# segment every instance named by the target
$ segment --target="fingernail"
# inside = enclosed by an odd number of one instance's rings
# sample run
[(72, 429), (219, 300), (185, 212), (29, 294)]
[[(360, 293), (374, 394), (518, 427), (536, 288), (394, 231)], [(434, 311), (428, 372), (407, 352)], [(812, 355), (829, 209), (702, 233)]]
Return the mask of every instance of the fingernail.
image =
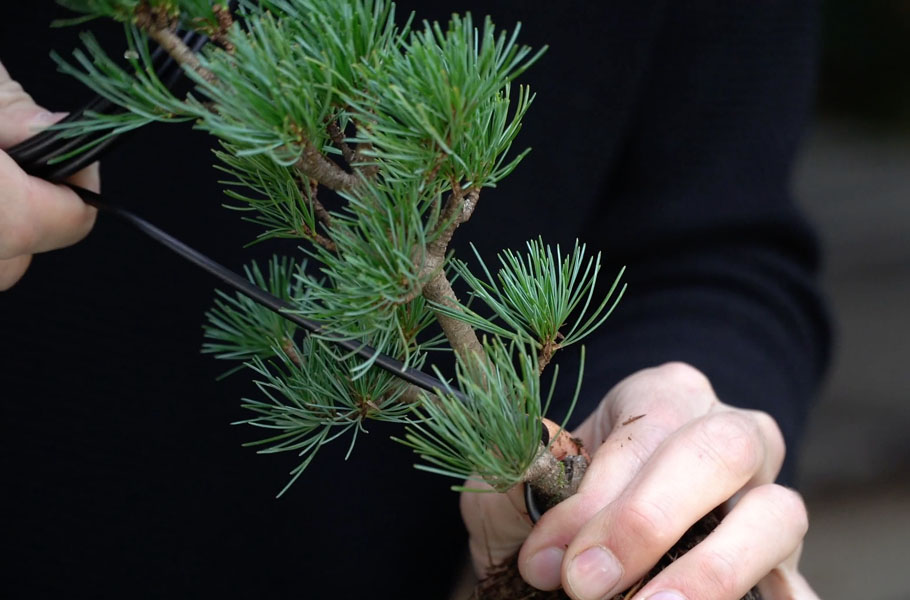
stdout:
[(33, 126), (37, 127), (46, 126), (56, 123), (67, 115), (67, 112), (58, 112), (42, 111), (33, 117), (31, 122)]
[(532, 585), (540, 589), (547, 590), (556, 589), (560, 586), (561, 580), (561, 567), (564, 555), (564, 550), (556, 547), (550, 547), (538, 552), (527, 562), (526, 571)]
[(685, 600), (685, 597), (679, 593), (674, 591), (661, 591), (648, 597), (648, 600)]
[(622, 567), (611, 552), (602, 546), (593, 546), (575, 557), (569, 566), (567, 576), (567, 584), (574, 596), (583, 600), (604, 598), (616, 585), (622, 576)]

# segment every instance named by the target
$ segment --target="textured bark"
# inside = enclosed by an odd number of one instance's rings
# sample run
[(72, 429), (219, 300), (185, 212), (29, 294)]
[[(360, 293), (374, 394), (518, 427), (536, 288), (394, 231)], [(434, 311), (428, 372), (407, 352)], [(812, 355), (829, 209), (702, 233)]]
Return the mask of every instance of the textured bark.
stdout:
[(301, 173), (317, 181), (321, 184), (335, 191), (351, 190), (357, 187), (361, 181), (357, 175), (347, 172), (338, 165), (327, 158), (310, 142), (306, 139), (302, 153), (295, 166)]
[(180, 37), (176, 35), (175, 31), (169, 27), (162, 27), (152, 24), (145, 28), (150, 38), (154, 40), (177, 62), (192, 69), (205, 80), (210, 83), (217, 83), (217, 77), (209, 70), (201, 66), (199, 59), (193, 51), (187, 46), (183, 42)]
[[(428, 300), (454, 308), (459, 308), (458, 300), (452, 287), (445, 274), (444, 265), (447, 249), (455, 230), (461, 224), (470, 219), (479, 197), (479, 190), (473, 189), (466, 192), (456, 186), (447, 201), (441, 217), (444, 227), (427, 246), (426, 254), (420, 275), (427, 280), (422, 289), (422, 293)], [(473, 355), (484, 357), (483, 349), (473, 328), (464, 322), (436, 312), (435, 315), (452, 348), (463, 358)]]

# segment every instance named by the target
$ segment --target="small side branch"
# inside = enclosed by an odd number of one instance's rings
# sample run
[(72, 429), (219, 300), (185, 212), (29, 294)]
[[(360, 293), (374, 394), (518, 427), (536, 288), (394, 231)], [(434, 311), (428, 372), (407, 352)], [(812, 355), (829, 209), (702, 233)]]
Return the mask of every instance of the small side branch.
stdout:
[(302, 367), (303, 365), (302, 360), (297, 350), (293, 340), (288, 336), (285, 336), (281, 343), (281, 347), (287, 357), (298, 367)]
[(175, 32), (176, 25), (163, 9), (151, 7), (147, 2), (143, 0), (135, 10), (135, 20), (136, 26), (143, 30), (169, 54), (176, 62), (193, 70), (209, 83), (216, 83), (217, 79), (213, 73), (202, 66), (197, 55), (187, 46)]
[(309, 201), (313, 209), (314, 214), (321, 224), (327, 229), (331, 229), (332, 225), (332, 219), (331, 215), (318, 198), (317, 193), (318, 187), (314, 181), (311, 190)]
[(295, 166), (301, 173), (334, 191), (342, 191), (351, 190), (359, 186), (361, 180), (357, 175), (349, 173), (327, 158), (308, 140), (303, 140), (303, 151)]
[(398, 400), (400, 403), (413, 405), (421, 402), (426, 395), (426, 392), (414, 385), (409, 384), (402, 393)]
[(555, 353), (560, 347), (558, 343), (552, 340), (547, 340), (542, 346), (539, 354), (538, 355), (538, 368), (539, 374), (543, 372)]
[(192, 69), (206, 81), (213, 84), (217, 82), (217, 77), (209, 70), (201, 66), (199, 59), (193, 51), (169, 28), (162, 29), (154, 28), (150, 28), (146, 30), (150, 38), (156, 41), (175, 61)]
[[(302, 196), (311, 207), (316, 218), (326, 230), (331, 229), (332, 221), (331, 215), (318, 198), (318, 182), (314, 179), (298, 174), (296, 178), (298, 188)], [(331, 252), (337, 252), (337, 246), (334, 241), (327, 237), (322, 235), (304, 223), (302, 224), (299, 232), (303, 237), (307, 238)]]
[(302, 235), (306, 238), (321, 246), (332, 253), (337, 252), (337, 246), (334, 241), (319, 233), (313, 230), (308, 226), (304, 224), (301, 229)]
[(229, 39), (229, 32), (233, 24), (233, 17), (229, 8), (219, 4), (217, 4), (212, 7), (218, 26), (217, 30), (210, 33), (211, 38), (229, 53), (233, 53), (235, 49), (234, 45)]
[(345, 140), (344, 133), (336, 120), (330, 119), (327, 123), (327, 132), (334, 146), (340, 151), (345, 162), (349, 165), (351, 169), (358, 172), (367, 178), (373, 178), (378, 172), (378, 167), (373, 164), (364, 164), (369, 161), (362, 153), (363, 150), (371, 151), (372, 147), (370, 144), (360, 144), (353, 149)]
[(353, 165), (357, 159), (356, 153), (344, 139), (344, 133), (335, 119), (329, 118), (326, 128), (333, 145), (342, 153), (342, 157), (349, 166)]

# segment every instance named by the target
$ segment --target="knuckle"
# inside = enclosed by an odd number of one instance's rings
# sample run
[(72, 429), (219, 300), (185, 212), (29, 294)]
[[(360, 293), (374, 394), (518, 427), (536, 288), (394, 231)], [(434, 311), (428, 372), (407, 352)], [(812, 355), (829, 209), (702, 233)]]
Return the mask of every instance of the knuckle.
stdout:
[(669, 548), (676, 540), (675, 529), (669, 512), (655, 502), (642, 499), (632, 499), (623, 504), (619, 518), (613, 526), (641, 547), (650, 547)]
[(695, 440), (696, 446), (718, 464), (720, 468), (736, 478), (749, 478), (759, 469), (764, 458), (764, 448), (758, 424), (748, 415), (740, 411), (721, 411), (705, 417), (698, 430)]
[(684, 422), (708, 412), (718, 401), (708, 378), (697, 369), (685, 363), (679, 362), (671, 362), (655, 367), (641, 370), (623, 380), (611, 392), (612, 398), (608, 395), (611, 419), (615, 423), (620, 423), (624, 418), (646, 412), (651, 423), (656, 416), (662, 416), (677, 425), (674, 429)]
[(22, 102), (31, 101), (31, 97), (27, 94), (19, 83), (11, 79), (0, 82), (0, 111)]
[(776, 484), (769, 484), (755, 488), (751, 491), (767, 510), (771, 513), (770, 517), (785, 530), (794, 532), (801, 539), (806, 533), (809, 527), (808, 512), (802, 496), (795, 490)]
[(712, 590), (712, 597), (723, 598), (732, 598), (741, 596), (741, 587), (738, 574), (741, 570), (731, 556), (717, 551), (707, 551), (700, 556), (696, 566), (696, 570), (701, 587)]
[(656, 372), (667, 384), (676, 388), (688, 391), (702, 393), (709, 391), (713, 394), (713, 389), (707, 377), (698, 369), (686, 363), (685, 362), (669, 362), (656, 367)]
[(772, 451), (782, 459), (786, 452), (786, 445), (784, 437), (779, 425), (775, 419), (767, 412), (755, 410), (747, 411), (755, 421), (764, 438), (765, 442)]

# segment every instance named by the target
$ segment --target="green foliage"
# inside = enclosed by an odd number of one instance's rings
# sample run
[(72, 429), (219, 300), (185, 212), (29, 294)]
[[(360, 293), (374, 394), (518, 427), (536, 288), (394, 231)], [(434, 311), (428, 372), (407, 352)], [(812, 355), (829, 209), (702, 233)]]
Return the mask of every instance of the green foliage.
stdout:
[[(540, 390), (540, 371), (555, 348), (578, 342), (607, 318), (617, 283), (602, 302), (592, 299), (600, 261), (585, 257), (582, 245), (567, 256), (531, 241), (527, 257), (505, 251), (496, 280), (481, 262), (487, 281), (474, 277), (464, 264), (430, 252), (461, 216), (452, 195), (494, 186), (514, 169), (527, 151), (511, 155), (511, 148), (534, 96), (526, 87), (513, 87), (514, 80), (542, 54), (517, 43), (518, 30), (500, 31), (486, 18), (478, 28), (470, 15), (454, 16), (448, 24), (396, 25), (394, 3), (384, 0), (241, 0), (233, 27), (217, 21), (211, 0), (66, 0), (63, 4), (89, 17), (104, 15), (124, 21), (127, 39), (126, 68), (107, 55), (89, 34), (71, 64), (55, 56), (61, 68), (127, 111), (121, 115), (88, 114), (81, 122), (62, 126), (66, 136), (98, 131), (114, 135), (156, 121), (190, 121), (218, 139), (216, 155), (233, 208), (263, 229), (258, 239), (294, 238), (312, 242), (303, 251), (317, 270), (308, 273), (300, 261), (274, 258), (265, 270), (254, 264), (245, 270), (252, 283), (292, 303), (298, 312), (326, 324), (326, 332), (297, 340), (295, 326), (243, 297), (220, 293), (207, 317), (205, 351), (248, 366), (263, 396), (243, 403), (255, 416), (243, 422), (270, 432), (259, 444), (263, 452), (296, 452), (301, 459), (290, 480), (296, 480), (322, 445), (349, 433), (351, 446), (370, 418), (409, 424), (405, 441), (429, 463), (421, 468), (456, 477), (481, 477), (499, 490), (515, 485), (539, 449), (540, 418), (549, 403)], [(337, 337), (358, 341), (420, 369), (431, 350), (449, 349), (430, 328), (439, 312), (451, 315), (489, 333), (482, 357), (458, 357), (451, 389), (412, 405), (413, 389), (326, 342)], [(182, 67), (195, 86), (187, 98), (173, 96), (154, 73), (149, 48), (149, 31), (159, 39), (172, 30), (159, 28), (165, 24), (218, 34), (202, 53)], [(462, 277), (494, 315), (496, 323), (465, 307), (454, 309), (430, 304), (421, 293), (438, 270)], [(339, 191), (327, 211), (320, 200), (327, 187)]]
[(219, 4), (226, 5), (228, 0), (217, 1), (207, 0), (145, 0), (144, 5), (141, 0), (57, 0), (58, 4), (74, 12), (83, 13), (82, 17), (57, 20), (54, 24), (58, 26), (77, 25), (93, 19), (105, 17), (130, 24), (135, 20), (137, 11), (141, 7), (157, 14), (176, 20), (186, 26), (199, 26), (205, 24), (214, 25), (212, 6)]
[(308, 59), (320, 64), (331, 73), (328, 77), (336, 84), (339, 95), (349, 94), (366, 84), (360, 65), (377, 66), (388, 60), (400, 45), (400, 38), (408, 33), (410, 18), (401, 29), (395, 24), (395, 4), (386, 0), (364, 0), (357, 2), (326, 2), (322, 0), (263, 0), (255, 3), (244, 2), (251, 15), (264, 11), (274, 15), (291, 28), (295, 43), (300, 44)]
[(83, 13), (84, 17), (58, 20), (53, 23), (57, 26), (76, 25), (96, 18), (107, 17), (120, 21), (125, 21), (131, 18), (135, 9), (139, 4), (140, 0), (57, 0), (58, 4), (74, 12)]
[(156, 121), (163, 122), (181, 122), (191, 120), (195, 115), (182, 103), (176, 99), (158, 77), (153, 69), (147, 38), (134, 26), (125, 26), (128, 49), (125, 53), (131, 70), (127, 71), (108, 56), (91, 33), (80, 34), (85, 50), (76, 49), (73, 54), (78, 66), (71, 65), (55, 53), (51, 54), (60, 71), (76, 78), (104, 98), (126, 109), (126, 113), (112, 114), (88, 112), (82, 120), (54, 126), (64, 136), (77, 137), (89, 132), (106, 131), (107, 134), (66, 154), (56, 157), (55, 161), (62, 161), (82, 152), (109, 137), (122, 134)]
[[(255, 357), (266, 359), (271, 357), (285, 345), (291, 346), (298, 326), (240, 294), (229, 294), (219, 290), (215, 302), (215, 307), (206, 313), (205, 337), (210, 340), (203, 345), (203, 352), (214, 354), (217, 359), (248, 360)], [(303, 280), (296, 276), (305, 271), (306, 263), (297, 264), (292, 259), (273, 257), (268, 264), (267, 276), (255, 262), (244, 269), (251, 283), (286, 301), (304, 304), (308, 290), (303, 289)]]
[[(603, 323), (618, 303), (625, 291), (625, 284), (611, 302), (622, 277), (622, 271), (618, 274), (609, 290), (599, 304), (592, 308), (597, 278), (600, 272), (600, 254), (593, 258), (584, 256), (586, 247), (577, 242), (571, 254), (563, 257), (558, 245), (554, 251), (539, 239), (527, 242), (528, 253), (522, 256), (507, 249), (498, 256), (501, 266), (494, 278), (476, 250), (475, 255), (486, 278), (485, 282), (470, 272), (467, 263), (457, 260), (452, 261), (453, 270), (470, 286), (472, 297), (481, 300), (503, 324), (501, 325), (466, 307), (455, 309), (443, 306), (434, 306), (437, 310), (487, 332), (534, 345), (541, 351), (548, 344), (563, 348), (582, 340)], [(560, 331), (568, 325), (568, 331)]]
[[(403, 359), (407, 362), (412, 351), (417, 349), (416, 337), (433, 319), (420, 294), (423, 281), (415, 264), (419, 265), (419, 255), (426, 244), (426, 228), (433, 226), (437, 204), (407, 187), (388, 188), (376, 185), (365, 189), (359, 197), (349, 196), (347, 208), (334, 216), (330, 233), (338, 249), (333, 252), (319, 247), (312, 253), (323, 266), (322, 270), (331, 284), (316, 289), (313, 294), (322, 307), (314, 313), (314, 318), (331, 323), (334, 334), (353, 339), (361, 338), (367, 331), (371, 343), (379, 352), (390, 353), (397, 347), (404, 351)], [(418, 314), (417, 322), (410, 325), (401, 322), (402, 316)]]
[[(536, 353), (516, 342), (505, 345), (498, 337), (484, 343), (487, 361), (459, 358), (457, 366), (457, 378), (468, 401), (462, 401), (445, 389), (434, 399), (424, 402), (416, 412), (418, 416), (408, 425), (406, 437), (399, 441), (411, 447), (429, 464), (417, 465), (419, 469), (451, 477), (484, 481), (498, 491), (505, 491), (519, 482), (540, 448), (542, 417), (546, 412), (556, 384), (555, 375), (545, 402), (541, 402), (540, 376)], [(577, 386), (569, 411), (574, 405), (579, 391), (582, 373), (580, 369)], [(456, 486), (455, 490), (470, 490), (475, 488)]]
[(315, 192), (310, 185), (301, 185), (301, 177), (292, 167), (277, 162), (265, 154), (249, 154), (226, 142), (221, 142), (222, 150), (214, 152), (221, 164), (215, 167), (232, 178), (221, 182), (227, 186), (224, 194), (239, 202), (228, 207), (249, 215), (245, 219), (262, 227), (262, 232), (257, 239), (261, 241), (272, 238), (311, 238), (317, 228), (312, 199)]
[(503, 31), (497, 36), (492, 22), (486, 18), (481, 33), (475, 28), (471, 17), (454, 15), (445, 32), (438, 23), (424, 23), (423, 29), (414, 31), (402, 47), (403, 54), (394, 54), (382, 63), (365, 63), (367, 88), (347, 102), (370, 122), (357, 139), (375, 146), (373, 155), (381, 160), (387, 180), (398, 183), (415, 181), (426, 183), (428, 179), (437, 178), (443, 182), (460, 182), (476, 187), (493, 184), (510, 171), (521, 157), (504, 166), (500, 164), (520, 127), (520, 121), (533, 98), (525, 88), (521, 90), (511, 120), (509, 83), (535, 61), (544, 50), (532, 55), (530, 48), (515, 44), (518, 28), (508, 37)]
[(361, 377), (351, 377), (352, 359), (340, 360), (316, 338), (308, 337), (294, 351), (300, 358), (300, 364), (295, 364), (285, 352), (276, 349), (275, 354), (280, 360), (267, 362), (257, 356), (248, 363), (258, 378), (256, 382), (265, 399), (244, 399), (243, 407), (255, 413), (255, 417), (239, 422), (270, 431), (266, 437), (246, 445), (261, 447), (260, 453), (294, 452), (303, 459), (291, 472), (291, 479), (279, 495), (283, 494), (307, 467), (321, 446), (350, 432), (349, 454), (359, 434), (366, 431), (364, 423), (367, 419), (404, 423), (413, 406), (399, 400), (407, 387), (396, 377), (378, 369), (369, 370)]
[[(229, 38), (235, 47), (233, 53), (208, 51), (201, 62), (218, 79), (217, 83), (197, 81), (206, 97), (217, 104), (219, 110), (202, 113), (203, 127), (218, 137), (231, 143), (239, 153), (267, 153), (280, 164), (293, 164), (299, 157), (306, 142), (321, 150), (327, 142), (326, 123), (342, 116), (345, 107), (344, 96), (365, 85), (358, 67), (361, 63), (379, 63), (396, 52), (398, 36), (392, 4), (384, 1), (352, 3), (301, 0), (297, 2), (264, 2), (260, 10), (248, 5), (244, 31), (235, 30)], [(342, 127), (349, 117), (342, 117)]]

